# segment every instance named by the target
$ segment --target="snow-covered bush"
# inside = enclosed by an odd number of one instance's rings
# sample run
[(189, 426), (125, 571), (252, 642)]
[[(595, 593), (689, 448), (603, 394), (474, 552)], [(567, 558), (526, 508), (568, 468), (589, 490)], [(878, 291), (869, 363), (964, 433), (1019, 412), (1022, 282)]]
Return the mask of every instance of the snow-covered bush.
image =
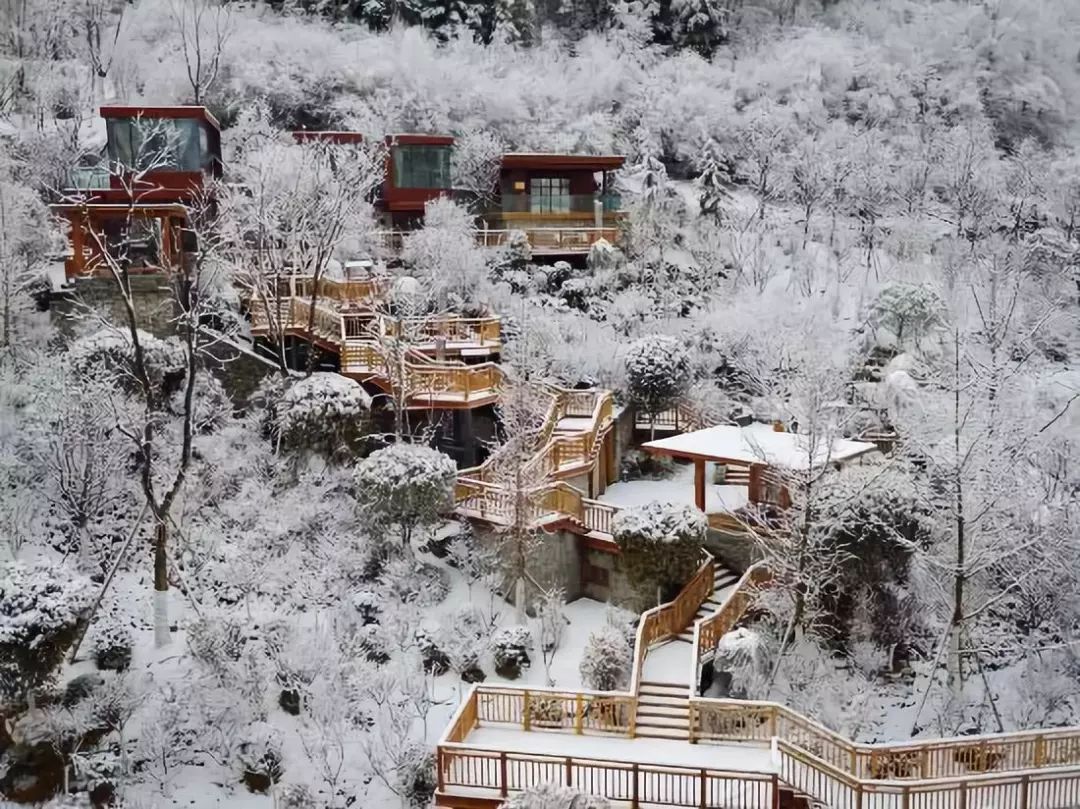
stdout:
[(414, 635), (416, 644), (422, 659), (422, 665), (425, 672), (430, 674), (441, 675), (450, 669), (450, 661), (447, 655), (439, 648), (437, 640), (426, 630), (421, 627), (416, 630)]
[(360, 384), (337, 373), (319, 372), (290, 385), (275, 406), (278, 434), (283, 447), (298, 453), (314, 451), (329, 460), (354, 457), (362, 451), (364, 438), (369, 431), (371, 399)]
[(584, 685), (590, 689), (604, 691), (620, 690), (627, 687), (631, 673), (633, 653), (624, 633), (613, 626), (606, 625), (591, 633), (583, 654), (579, 669)]
[(553, 783), (531, 787), (510, 797), (501, 805), (499, 809), (610, 809), (610, 802), (604, 797), (585, 793), (575, 788)]
[(397, 526), (402, 547), (410, 551), (415, 530), (436, 524), (440, 514), (451, 507), (457, 470), (452, 458), (428, 447), (410, 444), (396, 444), (379, 450), (357, 463), (354, 472), (355, 495), (358, 503), (364, 512), (386, 526)]
[(278, 809), (314, 809), (319, 805), (306, 785), (300, 784), (281, 784), (274, 791), (274, 806)]
[(96, 666), (102, 670), (122, 671), (128, 668), (131, 661), (133, 645), (133, 639), (130, 631), (114, 619), (105, 618), (95, 627), (92, 639), (91, 649)]
[(358, 613), (364, 625), (374, 624), (379, 622), (379, 617), (382, 611), (379, 596), (374, 592), (370, 590), (363, 590), (353, 594), (352, 599), (352, 604)]
[(265, 722), (254, 722), (244, 729), (237, 744), (235, 754), (236, 762), (243, 781), (251, 792), (265, 793), (280, 780), (284, 770), (283, 763), (282, 740), (277, 730)]
[(407, 603), (422, 606), (432, 606), (444, 601), (449, 591), (449, 576), (445, 569), (421, 561), (410, 556), (389, 559), (380, 575), (378, 592), (384, 601), (403, 604)]
[[(131, 334), (127, 330), (108, 328), (79, 338), (73, 342), (67, 353), (68, 362), (77, 374), (89, 376), (109, 376), (127, 391), (136, 391), (139, 383), (135, 370), (135, 355)], [(177, 390), (187, 368), (183, 346), (174, 338), (163, 340), (141, 330), (137, 332), (147, 376), (159, 397), (166, 397)]]
[(409, 807), (416, 809), (429, 806), (437, 786), (434, 755), (426, 745), (415, 742), (407, 748), (402, 755), (395, 774), (400, 792), (404, 797)]
[(628, 349), (624, 359), (627, 382), (627, 392), (633, 405), (652, 418), (661, 412), (675, 406), (692, 381), (690, 358), (681, 340), (668, 335), (650, 335), (634, 342)]
[(80, 620), (93, 599), (94, 590), (89, 580), (76, 574), (68, 568), (44, 560), (30, 566), (15, 561), (0, 565), (0, 699), (21, 697), (49, 682), (74, 638)]
[(440, 627), (439, 646), (445, 654), (453, 671), (466, 682), (482, 682), (485, 676), (480, 666), (480, 658), (489, 645), (491, 628), (479, 609), (473, 606), (464, 606), (445, 616)]
[(727, 690), (723, 695), (741, 699), (758, 698), (763, 687), (763, 679), (767, 674), (768, 660), (765, 640), (759, 633), (751, 629), (740, 627), (727, 632), (718, 639), (713, 660), (714, 671), (718, 675), (723, 673), (727, 680)]
[(196, 383), (193, 424), (196, 431), (203, 433), (215, 433), (227, 424), (233, 412), (233, 404), (224, 387), (215, 375), (206, 370), (201, 370), (196, 373)]
[(239, 621), (222, 614), (207, 613), (194, 619), (188, 627), (186, 637), (188, 650), (194, 658), (213, 669), (227, 662), (234, 662), (240, 659), (247, 639), (242, 626)]
[(496, 672), (501, 676), (510, 679), (517, 679), (520, 675), (522, 669), (530, 666), (531, 662), (529, 654), (533, 647), (533, 640), (531, 632), (524, 626), (511, 626), (497, 630), (492, 636), (491, 645)]
[(704, 515), (692, 506), (653, 502), (640, 506), (621, 510), (613, 517), (612, 530), (614, 538), (620, 549), (623, 568), (643, 598), (651, 597), (657, 590), (660, 602), (674, 597), (700, 564), (701, 548), (705, 539), (707, 524)]

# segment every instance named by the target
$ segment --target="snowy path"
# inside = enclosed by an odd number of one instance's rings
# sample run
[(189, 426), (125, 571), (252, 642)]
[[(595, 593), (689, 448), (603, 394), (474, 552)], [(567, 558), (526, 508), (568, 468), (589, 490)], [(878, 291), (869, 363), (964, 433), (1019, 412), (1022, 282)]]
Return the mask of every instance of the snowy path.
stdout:
[(647, 651), (642, 672), (642, 681), (675, 684), (686, 684), (688, 688), (691, 675), (692, 655), (693, 647), (690, 643), (677, 639), (651, 647)]

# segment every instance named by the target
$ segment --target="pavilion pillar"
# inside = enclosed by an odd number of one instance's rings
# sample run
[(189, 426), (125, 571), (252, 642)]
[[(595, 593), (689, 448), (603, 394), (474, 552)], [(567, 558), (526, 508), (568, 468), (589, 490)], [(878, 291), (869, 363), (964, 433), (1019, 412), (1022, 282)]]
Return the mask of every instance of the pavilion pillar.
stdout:
[(174, 267), (173, 254), (173, 220), (171, 216), (165, 215), (162, 220), (160, 252), (159, 263), (164, 270), (170, 270)]
[(705, 460), (698, 458), (694, 460), (695, 473), (694, 488), (695, 505), (700, 511), (704, 513), (706, 504), (705, 489)]

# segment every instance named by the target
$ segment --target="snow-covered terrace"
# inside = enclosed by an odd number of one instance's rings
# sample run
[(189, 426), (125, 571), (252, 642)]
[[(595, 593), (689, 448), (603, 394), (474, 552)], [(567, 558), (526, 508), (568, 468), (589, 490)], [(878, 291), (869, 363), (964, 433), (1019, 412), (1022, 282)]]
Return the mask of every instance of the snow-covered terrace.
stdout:
[[(681, 464), (673, 476), (655, 481), (646, 479), (613, 483), (598, 499), (602, 502), (624, 508), (635, 506), (654, 501), (662, 503), (681, 505), (695, 505), (694, 488), (695, 469), (693, 464)], [(748, 503), (748, 487), (744, 485), (707, 485), (705, 489), (706, 498), (704, 511), (707, 515), (733, 513)]]

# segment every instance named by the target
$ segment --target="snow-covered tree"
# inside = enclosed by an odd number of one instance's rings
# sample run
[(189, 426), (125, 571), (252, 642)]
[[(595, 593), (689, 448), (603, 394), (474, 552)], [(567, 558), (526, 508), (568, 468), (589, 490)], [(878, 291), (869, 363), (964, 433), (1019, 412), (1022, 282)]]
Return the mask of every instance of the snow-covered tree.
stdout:
[(482, 212), (490, 206), (497, 192), (502, 158), (505, 146), (498, 136), (487, 130), (474, 130), (455, 138), (452, 167), (453, 188), (465, 191), (474, 202), (477, 212)]
[(702, 214), (711, 217), (718, 223), (723, 220), (726, 206), (731, 202), (731, 193), (730, 189), (734, 182), (730, 163), (715, 139), (709, 138), (697, 159), (697, 168), (700, 173), (694, 182), (698, 192), (699, 207)]
[(439, 198), (425, 205), (424, 226), (406, 235), (401, 255), (418, 280), (427, 287), (434, 299), (435, 309), (441, 311), (475, 302), (475, 295), (484, 273), (483, 251), (477, 246), (472, 218), (466, 210), (449, 199)]
[(0, 698), (32, 701), (35, 690), (50, 682), (93, 598), (92, 584), (88, 580), (54, 563), (41, 561), (31, 566), (15, 562), (5, 562), (0, 569)]
[(688, 355), (683, 344), (678, 338), (667, 335), (653, 335), (637, 340), (628, 348), (624, 358), (629, 398), (636, 407), (649, 415), (651, 424), (651, 437), (655, 438), (655, 417), (660, 413), (675, 406), (691, 383), (691, 369)]
[(235, 30), (229, 4), (214, 0), (169, 0), (169, 15), (176, 35), (179, 39), (188, 81), (191, 89), (190, 102), (197, 105), (205, 103), (207, 95), (219, 77), (228, 43)]
[(643, 591), (642, 595), (647, 598), (655, 590), (658, 603), (674, 596), (687, 581), (701, 563), (701, 551), (708, 524), (703, 514), (692, 506), (652, 502), (643, 505), (618, 510), (613, 519), (612, 532), (621, 554), (621, 562), (630, 579)]
[(904, 347), (905, 337), (913, 339), (916, 346), (931, 328), (940, 323), (943, 305), (940, 297), (931, 285), (894, 282), (885, 286), (872, 303), (869, 318), (873, 326), (887, 330), (894, 337), (898, 347)]
[(610, 691), (625, 689), (628, 685), (633, 663), (633, 651), (624, 633), (612, 626), (605, 625), (590, 634), (579, 668), (583, 684), (591, 690)]
[(16, 346), (22, 337), (21, 332), (27, 315), (33, 308), (33, 293), (39, 290), (50, 246), (54, 243), (47, 209), (31, 189), (14, 181), (6, 161), (0, 160), (0, 351), (6, 351)]
[(409, 553), (416, 531), (434, 524), (452, 503), (453, 492), (457, 471), (452, 459), (440, 452), (425, 446), (406, 444), (395, 444), (389, 447), (378, 450), (356, 464), (353, 477), (355, 496), (360, 507), (373, 518), (385, 525), (395, 527), (403, 549)]

